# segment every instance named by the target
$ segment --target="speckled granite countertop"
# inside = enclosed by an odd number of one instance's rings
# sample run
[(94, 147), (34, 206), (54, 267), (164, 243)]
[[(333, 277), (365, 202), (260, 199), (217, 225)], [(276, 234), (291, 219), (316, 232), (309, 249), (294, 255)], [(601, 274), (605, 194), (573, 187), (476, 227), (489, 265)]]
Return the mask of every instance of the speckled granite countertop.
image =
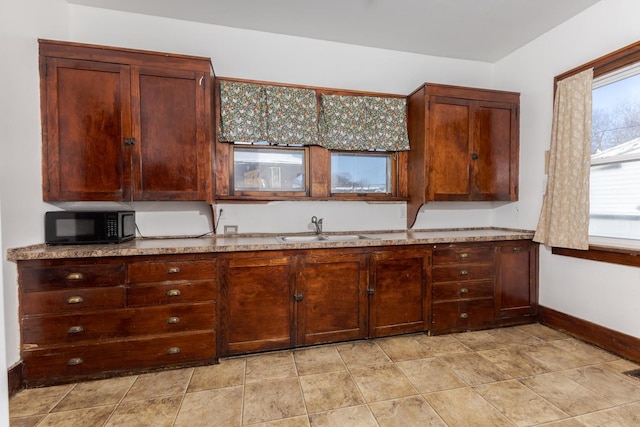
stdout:
[[(425, 244), (514, 240), (532, 239), (533, 231), (495, 228), (470, 228), (468, 229), (441, 229), (425, 230), (356, 232), (356, 234), (367, 236), (371, 239), (351, 241), (334, 241), (330, 240), (310, 242), (280, 242), (275, 234), (263, 235), (221, 235), (214, 237), (188, 238), (141, 238), (118, 244), (50, 246), (42, 244), (7, 250), (7, 259), (11, 261), (46, 259), (122, 256), (151, 255), (194, 253), (211, 253), (245, 251), (302, 249), (344, 247), (358, 247)], [(340, 235), (345, 233), (326, 233), (330, 236)]]

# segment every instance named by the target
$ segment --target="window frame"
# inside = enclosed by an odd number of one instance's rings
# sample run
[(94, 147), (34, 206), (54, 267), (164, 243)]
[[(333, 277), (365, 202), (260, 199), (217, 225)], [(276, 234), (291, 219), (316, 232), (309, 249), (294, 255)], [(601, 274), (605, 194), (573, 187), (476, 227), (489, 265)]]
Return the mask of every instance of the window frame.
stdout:
[[(254, 192), (235, 192), (233, 182), (233, 148), (236, 144), (245, 146), (241, 143), (225, 142), (218, 141), (217, 133), (220, 128), (220, 81), (230, 81), (273, 86), (280, 86), (311, 89), (315, 90), (318, 103), (318, 112), (320, 108), (320, 99), (322, 94), (334, 95), (385, 97), (406, 99), (406, 95), (391, 94), (288, 84), (263, 81), (222, 77), (217, 77), (214, 86), (213, 106), (215, 125), (215, 129), (213, 145), (214, 157), (212, 200), (230, 203), (282, 201), (292, 200), (299, 201), (303, 200), (314, 201), (325, 200), (348, 201), (397, 202), (408, 202), (408, 151), (388, 151), (392, 156), (391, 193), (331, 193), (331, 150), (317, 145), (304, 146), (308, 151), (307, 166), (307, 187), (305, 193), (293, 194), (289, 192), (268, 192), (264, 191)], [(269, 148), (277, 148), (298, 147), (298, 145), (270, 145)], [(371, 153), (368, 151), (351, 151), (355, 153)]]
[[(599, 244), (590, 244), (588, 250), (581, 250), (552, 247), (552, 254), (574, 257), (584, 259), (630, 266), (640, 266), (640, 243), (635, 238), (631, 241), (639, 244), (638, 248), (632, 246), (624, 246), (619, 243), (619, 239), (598, 237), (589, 235), (590, 243), (597, 239)], [(634, 43), (605, 55), (554, 77), (554, 97), (558, 82), (593, 67), (593, 75), (594, 79), (640, 62), (640, 41)]]
[[(336, 150), (329, 150), (329, 191), (331, 199), (346, 199), (361, 198), (365, 197), (370, 198), (375, 198), (386, 199), (397, 195), (397, 169), (398, 157), (397, 152), (383, 151), (358, 151)], [(364, 155), (377, 156), (381, 157), (386, 156), (390, 157), (389, 162), (390, 170), (387, 172), (390, 174), (389, 179), (389, 192), (384, 193), (366, 192), (359, 193), (351, 192), (331, 192), (331, 183), (333, 175), (333, 170), (331, 166), (331, 156), (335, 153), (340, 153), (358, 155)]]
[[(309, 173), (310, 169), (309, 165), (310, 161), (309, 150), (307, 146), (287, 146), (269, 145), (247, 144), (233, 144), (231, 150), (231, 154), (229, 157), (230, 167), (229, 180), (229, 186), (231, 194), (242, 197), (244, 196), (251, 197), (288, 197), (293, 198), (308, 197), (309, 193), (309, 187), (310, 177)], [(298, 150), (303, 152), (304, 158), (304, 169), (305, 177), (303, 189), (299, 191), (282, 190), (276, 191), (263, 191), (237, 190), (235, 184), (235, 153), (237, 149), (248, 149), (248, 148), (260, 150)]]

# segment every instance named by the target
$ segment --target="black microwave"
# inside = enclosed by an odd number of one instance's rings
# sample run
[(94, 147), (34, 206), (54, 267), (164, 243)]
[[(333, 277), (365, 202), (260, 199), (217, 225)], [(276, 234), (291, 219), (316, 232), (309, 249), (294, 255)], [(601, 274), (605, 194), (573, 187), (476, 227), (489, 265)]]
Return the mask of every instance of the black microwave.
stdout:
[(91, 244), (106, 243), (118, 243), (133, 239), (135, 235), (135, 211), (53, 211), (45, 213), (45, 243), (52, 245)]

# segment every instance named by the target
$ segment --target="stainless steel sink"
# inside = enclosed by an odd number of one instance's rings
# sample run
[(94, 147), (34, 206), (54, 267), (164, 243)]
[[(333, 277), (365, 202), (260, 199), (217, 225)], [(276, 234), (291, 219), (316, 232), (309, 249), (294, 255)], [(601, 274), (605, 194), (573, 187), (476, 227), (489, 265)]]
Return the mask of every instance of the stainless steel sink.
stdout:
[(325, 240), (323, 236), (317, 235), (312, 235), (308, 236), (279, 236), (275, 238), (282, 243), (288, 243), (286, 242), (294, 243), (298, 243), (315, 242)]
[(369, 237), (364, 235), (354, 234), (350, 234), (346, 235), (315, 235), (293, 236), (279, 236), (275, 238), (282, 243), (305, 243), (326, 241), (329, 242), (344, 242), (364, 240), (373, 240), (376, 238)]

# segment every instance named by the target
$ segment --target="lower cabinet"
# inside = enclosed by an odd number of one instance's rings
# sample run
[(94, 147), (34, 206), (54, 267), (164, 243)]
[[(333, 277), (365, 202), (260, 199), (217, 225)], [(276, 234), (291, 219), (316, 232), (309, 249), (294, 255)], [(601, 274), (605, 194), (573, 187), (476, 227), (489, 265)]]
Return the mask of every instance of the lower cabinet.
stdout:
[(230, 355), (381, 336), (427, 330), (429, 300), (426, 290), (426, 277), (428, 269), (429, 250), (415, 247), (370, 250), (366, 248), (302, 251), (266, 256), (264, 252), (235, 254), (227, 259), (221, 255), (221, 355)]
[(538, 302), (538, 263), (539, 245), (531, 241), (514, 241), (500, 244), (497, 251), (498, 262), (497, 267), (496, 306), (498, 321), (501, 325), (509, 324), (513, 321), (518, 322), (524, 319), (533, 319), (537, 316)]
[(500, 242), (447, 244), (432, 246), (433, 259), (431, 273), (432, 308), (429, 332), (433, 335), (454, 332), (460, 332), (533, 322), (537, 313), (538, 269), (538, 245), (529, 240)]
[(430, 296), (427, 292), (427, 283), (426, 276), (429, 269), (429, 263), (430, 253), (428, 249), (412, 248), (408, 249), (397, 249), (375, 252), (371, 255), (370, 264), (370, 282), (367, 290), (370, 296), (370, 321), (369, 336), (376, 337), (406, 333), (424, 331), (428, 329), (428, 316), (430, 304)]
[(367, 297), (366, 290), (367, 282), (366, 255), (361, 253), (342, 253), (302, 256), (298, 258), (296, 287), (294, 296), (296, 341), (297, 346), (357, 339), (366, 337)]
[(511, 241), (249, 252), (141, 256), (18, 261), (23, 378), (26, 386), (35, 386), (163, 367), (182, 366), (215, 362), (217, 357), (335, 342), (420, 332), (436, 335), (532, 322), (537, 315), (538, 269), (538, 244), (525, 240)]
[(293, 268), (291, 256), (266, 256), (262, 253), (246, 253), (230, 259), (221, 260), (221, 306), (220, 315), (221, 353), (225, 355), (238, 354), (266, 350), (288, 348), (293, 345), (292, 334), (293, 306)]
[(23, 361), (23, 379), (26, 386), (42, 385), (87, 378), (95, 378), (114, 373), (212, 362), (216, 360), (217, 304), (216, 261), (212, 259), (197, 260), (174, 256), (165, 258), (139, 256), (125, 259), (109, 258), (74, 259), (19, 262), (21, 338), (21, 354)]

